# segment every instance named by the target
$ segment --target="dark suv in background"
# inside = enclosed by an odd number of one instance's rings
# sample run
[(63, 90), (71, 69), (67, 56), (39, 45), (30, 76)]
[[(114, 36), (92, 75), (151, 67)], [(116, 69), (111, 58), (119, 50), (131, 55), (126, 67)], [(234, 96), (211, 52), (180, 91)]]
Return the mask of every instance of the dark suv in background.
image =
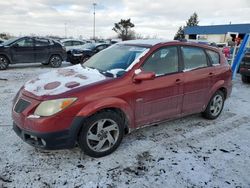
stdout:
[(4, 70), (8, 68), (9, 64), (26, 63), (41, 63), (45, 65), (51, 64), (50, 65), (55, 68), (56, 68), (61, 66), (62, 62), (62, 61), (66, 60), (66, 51), (65, 49), (60, 43), (53, 40), (47, 38), (33, 37), (22, 37), (20, 38), (14, 38), (6, 41), (0, 45), (0, 70)]
[(245, 83), (250, 83), (250, 49), (247, 49), (247, 50), (240, 65), (240, 73), (242, 77), (242, 81)]

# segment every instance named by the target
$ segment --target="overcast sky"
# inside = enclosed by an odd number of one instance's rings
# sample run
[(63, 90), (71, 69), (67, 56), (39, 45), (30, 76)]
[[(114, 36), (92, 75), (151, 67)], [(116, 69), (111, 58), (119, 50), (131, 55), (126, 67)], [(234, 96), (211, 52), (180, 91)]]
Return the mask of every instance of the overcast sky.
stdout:
[[(239, 0), (235, 1), (223, 0), (119, 0), (96, 0), (96, 36), (102, 37), (106, 38), (116, 36), (115, 32), (112, 29), (113, 25), (121, 19), (131, 18), (131, 20), (135, 25), (134, 30), (144, 36), (156, 36), (160, 38), (172, 39), (179, 26), (184, 25), (186, 21), (195, 10), (199, 17), (200, 25), (207, 25), (228, 24), (230, 21), (232, 24), (241, 23), (250, 23), (250, 0)], [(67, 30), (67, 36), (77, 37), (81, 35), (85, 38), (93, 37), (93, 0), (5, 0), (0, 0), (0, 32), (6, 32), (17, 35), (28, 35), (32, 33), (40, 35), (54, 35), (65, 36), (65, 22)]]

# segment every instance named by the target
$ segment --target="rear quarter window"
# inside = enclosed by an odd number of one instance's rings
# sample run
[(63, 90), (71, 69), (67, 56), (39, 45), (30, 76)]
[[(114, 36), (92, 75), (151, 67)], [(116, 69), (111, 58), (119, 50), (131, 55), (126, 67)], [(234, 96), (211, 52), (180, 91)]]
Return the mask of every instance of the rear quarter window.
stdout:
[(220, 63), (220, 57), (218, 53), (214, 51), (210, 50), (206, 50), (207, 53), (210, 58), (212, 65), (219, 65)]
[(38, 38), (36, 39), (35, 40), (35, 45), (38, 46), (49, 46), (50, 44), (49, 40), (48, 39)]

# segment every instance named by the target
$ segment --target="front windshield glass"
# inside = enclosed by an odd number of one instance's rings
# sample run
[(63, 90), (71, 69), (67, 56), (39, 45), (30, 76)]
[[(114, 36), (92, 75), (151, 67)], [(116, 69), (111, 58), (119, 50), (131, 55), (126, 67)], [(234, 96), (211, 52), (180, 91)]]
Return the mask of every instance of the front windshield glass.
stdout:
[(124, 70), (125, 70), (130, 66), (132, 62), (138, 58), (147, 48), (143, 47), (136, 46), (132, 46), (120, 44), (117, 44), (98, 53), (91, 58), (85, 63), (84, 62), (84, 66), (96, 69), (102, 72), (110, 72), (115, 69)]
[(18, 38), (12, 38), (8, 40), (1, 44), (4, 45), (9, 45), (16, 41)]
[(92, 49), (96, 46), (95, 45), (91, 43), (87, 43), (83, 45), (83, 48), (86, 49)]

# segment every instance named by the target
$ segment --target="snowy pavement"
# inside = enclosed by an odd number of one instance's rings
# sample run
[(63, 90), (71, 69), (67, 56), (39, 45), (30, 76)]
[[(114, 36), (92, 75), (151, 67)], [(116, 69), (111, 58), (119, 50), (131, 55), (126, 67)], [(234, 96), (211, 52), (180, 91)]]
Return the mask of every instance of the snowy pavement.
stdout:
[[(147, 187), (151, 188), (158, 187), (230, 187), (250, 187), (250, 85), (242, 84), (239, 75), (234, 82), (232, 97), (226, 101), (224, 110), (220, 117), (213, 121), (205, 120), (198, 114), (136, 131), (126, 136), (117, 151), (110, 155), (99, 159), (90, 158), (82, 153), (79, 148), (68, 150), (51, 151), (39, 150), (28, 145), (18, 138), (12, 130), (11, 110), (12, 100), (20, 87), (27, 81), (42, 73), (49, 72), (51, 68), (35, 64), (31, 66), (15, 66), (5, 71), (0, 71), (0, 187), (35, 187), (88, 187), (92, 188), (101, 187), (107, 188), (116, 187)], [(71, 65), (64, 62), (65, 67)]]

